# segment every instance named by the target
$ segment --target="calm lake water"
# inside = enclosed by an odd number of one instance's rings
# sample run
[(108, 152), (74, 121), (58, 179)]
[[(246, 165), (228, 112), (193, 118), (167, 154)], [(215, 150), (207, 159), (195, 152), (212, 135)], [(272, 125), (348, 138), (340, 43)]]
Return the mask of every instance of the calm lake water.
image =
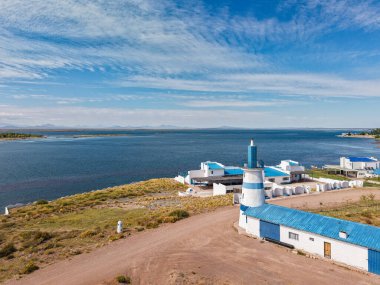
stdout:
[[(0, 141), (0, 207), (10, 204), (30, 202), (40, 199), (51, 199), (82, 192), (158, 177), (174, 177), (179, 172), (191, 169), (198, 169), (201, 161), (215, 160), (225, 164), (241, 166), (245, 162), (247, 146), (250, 138), (254, 137), (259, 149), (259, 157), (268, 165), (274, 165), (283, 159), (292, 159), (301, 162), (304, 166), (331, 164), (338, 164), (340, 156), (351, 155), (380, 157), (380, 149), (371, 139), (353, 139), (336, 137), (344, 130), (175, 130), (171, 131), (153, 130), (137, 130), (133, 131), (101, 131), (57, 132), (41, 131), (49, 138), (20, 141)], [(92, 134), (112, 134), (123, 134), (127, 136), (74, 138), (73, 136)]]

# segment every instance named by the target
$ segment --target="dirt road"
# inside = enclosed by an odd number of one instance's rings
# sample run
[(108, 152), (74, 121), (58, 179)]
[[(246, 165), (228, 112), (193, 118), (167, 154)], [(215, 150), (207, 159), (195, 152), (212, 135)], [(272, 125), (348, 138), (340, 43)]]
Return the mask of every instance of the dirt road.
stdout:
[(214, 212), (191, 217), (173, 224), (163, 226), (157, 229), (143, 232), (123, 240), (118, 241), (90, 253), (76, 256), (70, 260), (62, 261), (39, 270), (17, 281), (11, 281), (6, 284), (16, 284), (41, 285), (52, 284), (57, 285), (92, 284), (111, 284), (117, 275), (126, 274), (130, 276), (133, 284), (356, 284), (380, 284), (380, 277), (350, 270), (327, 261), (312, 259), (292, 253), (287, 249), (267, 242), (263, 243), (256, 239), (239, 235), (233, 227), (233, 223), (237, 220), (239, 207), (225, 207)]
[(343, 203), (359, 201), (362, 195), (367, 195), (374, 194), (376, 200), (380, 200), (380, 189), (372, 188), (363, 188), (361, 189), (346, 189), (323, 192), (319, 192), (308, 195), (284, 197), (277, 199), (269, 200), (269, 202), (278, 205), (294, 208), (301, 208), (316, 209), (322, 207), (331, 207), (336, 206)]

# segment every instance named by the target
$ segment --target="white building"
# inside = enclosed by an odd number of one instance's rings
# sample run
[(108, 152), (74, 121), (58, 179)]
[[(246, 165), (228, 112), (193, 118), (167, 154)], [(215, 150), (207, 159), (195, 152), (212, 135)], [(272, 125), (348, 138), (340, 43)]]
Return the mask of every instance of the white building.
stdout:
[(290, 183), (290, 173), (285, 172), (281, 169), (277, 167), (270, 166), (264, 168), (264, 173), (265, 181), (274, 183), (279, 184), (285, 184)]
[[(264, 195), (264, 172), (262, 168), (258, 168), (256, 164), (248, 164), (248, 168), (244, 170), (243, 183), (241, 199), (239, 222), (239, 226), (245, 230), (249, 234), (274, 242), (279, 243), (330, 259), (374, 273), (380, 274), (380, 228), (372, 226), (334, 218), (311, 213), (275, 205), (265, 203)], [(256, 147), (251, 143), (251, 147), (255, 150), (248, 153), (248, 161), (257, 161), (257, 158), (252, 158), (252, 154), (256, 155), (257, 151)]]
[(211, 161), (201, 162), (201, 168), (198, 170), (191, 170), (186, 173), (178, 175), (175, 179), (176, 180), (182, 183), (187, 184), (193, 185), (196, 183), (192, 180), (195, 178), (213, 177), (224, 176), (225, 174), (225, 168), (226, 168), (223, 164), (216, 162)]
[(290, 160), (282, 160), (280, 164), (277, 167), (286, 172), (290, 175), (290, 181), (288, 182), (297, 182), (303, 179), (303, 175), (307, 172), (305, 172), (305, 167), (300, 165), (300, 163), (296, 161)]
[(380, 163), (377, 158), (371, 157), (341, 157), (340, 160), (340, 167), (342, 168), (356, 170), (370, 170), (379, 169), (380, 167)]

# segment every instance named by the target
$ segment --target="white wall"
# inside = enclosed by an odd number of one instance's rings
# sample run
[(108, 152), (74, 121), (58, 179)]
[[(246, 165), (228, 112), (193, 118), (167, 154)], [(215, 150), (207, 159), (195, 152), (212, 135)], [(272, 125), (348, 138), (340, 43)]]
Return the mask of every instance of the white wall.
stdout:
[[(368, 249), (363, 247), (329, 238), (312, 233), (310, 233), (294, 229), (284, 226), (280, 226), (280, 241), (294, 246), (295, 248), (303, 250), (306, 252), (324, 257), (324, 242), (329, 242), (331, 245), (331, 259), (345, 264), (363, 269), (368, 271)], [(246, 232), (255, 236), (260, 237), (260, 220), (249, 216), (246, 223), (246, 216), (241, 213), (239, 221), (239, 226), (246, 229)], [(289, 232), (291, 232), (299, 235), (299, 240), (289, 239)], [(312, 237), (314, 241), (310, 240)]]
[(246, 215), (243, 214), (243, 211), (240, 210), (239, 219), (239, 227), (244, 228), (242, 229), (246, 229)]
[[(295, 248), (304, 250), (304, 251), (324, 257), (324, 242), (328, 242), (331, 243), (331, 259), (353, 266), (363, 269), (368, 271), (368, 249), (366, 248), (343, 242), (333, 239), (302, 231), (289, 228), (284, 226), (280, 226), (280, 240), (285, 243), (292, 244)], [(289, 239), (289, 232), (295, 233), (299, 235), (299, 240)], [(311, 241), (310, 238), (314, 238), (314, 241)]]
[(260, 237), (260, 221), (261, 220), (257, 219), (251, 217), (248, 217), (246, 225), (246, 232), (255, 236)]
[[(290, 182), (290, 177), (288, 176), (276, 176), (274, 177), (265, 177), (265, 181), (267, 181), (278, 184), (289, 184)], [(283, 178), (284, 178), (286, 177), (289, 179), (287, 180), (283, 180)], [(275, 181), (272, 181), (273, 179)], [(272, 180), (270, 180), (271, 178)]]
[(185, 179), (186, 183), (191, 184), (191, 179), (194, 177), (205, 177), (205, 171), (203, 170), (190, 170), (189, 172), (188, 170), (188, 175)]
[(224, 169), (220, 169), (212, 170), (208, 169), (207, 171), (206, 169), (206, 177), (213, 176), (224, 176)]
[(226, 185), (219, 183), (213, 183), (213, 196), (219, 195), (223, 195), (227, 194), (227, 191), (230, 191), (234, 189), (242, 189), (242, 185)]
[[(290, 160), (282, 160), (279, 166), (282, 170), (289, 172), (294, 171), (305, 171), (305, 169), (304, 167), (299, 165), (299, 162), (294, 161)], [(295, 165), (290, 165), (293, 164)]]
[(179, 175), (174, 178), (177, 182), (184, 184), (185, 184), (185, 177)]

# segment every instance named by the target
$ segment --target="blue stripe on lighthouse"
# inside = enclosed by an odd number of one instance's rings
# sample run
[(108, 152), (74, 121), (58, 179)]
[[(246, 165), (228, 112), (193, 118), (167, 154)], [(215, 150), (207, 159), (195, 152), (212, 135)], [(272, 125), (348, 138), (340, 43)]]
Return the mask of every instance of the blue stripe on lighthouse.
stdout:
[(260, 190), (264, 188), (264, 183), (255, 183), (243, 182), (243, 183), (242, 187), (248, 189), (256, 189)]

